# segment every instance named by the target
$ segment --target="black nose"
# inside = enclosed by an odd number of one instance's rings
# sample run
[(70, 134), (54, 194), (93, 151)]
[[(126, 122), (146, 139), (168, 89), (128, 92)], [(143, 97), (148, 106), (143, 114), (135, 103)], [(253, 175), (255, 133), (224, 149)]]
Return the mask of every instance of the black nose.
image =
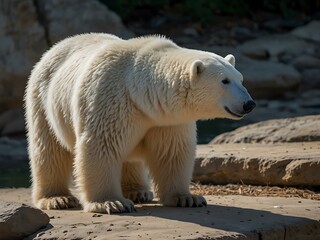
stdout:
[(251, 100), (247, 101), (245, 104), (244, 102), (243, 109), (246, 114), (247, 113), (251, 112), (256, 106), (256, 103), (254, 101)]

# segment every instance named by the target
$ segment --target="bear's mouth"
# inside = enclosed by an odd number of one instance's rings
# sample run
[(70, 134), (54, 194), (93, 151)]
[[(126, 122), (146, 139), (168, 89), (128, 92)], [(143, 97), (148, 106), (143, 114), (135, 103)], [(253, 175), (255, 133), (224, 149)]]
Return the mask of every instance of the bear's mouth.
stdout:
[(243, 116), (244, 115), (240, 115), (233, 112), (226, 106), (223, 108), (230, 114), (238, 118), (242, 118)]

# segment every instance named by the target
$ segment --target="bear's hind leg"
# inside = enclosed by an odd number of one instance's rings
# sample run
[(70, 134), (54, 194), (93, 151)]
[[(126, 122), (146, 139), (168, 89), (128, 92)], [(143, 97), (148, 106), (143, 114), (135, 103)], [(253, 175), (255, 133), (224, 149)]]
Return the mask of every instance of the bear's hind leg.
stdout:
[[(62, 209), (78, 207), (79, 203), (77, 199), (69, 192), (69, 184), (72, 171), (72, 167), (73, 157), (71, 153), (66, 150), (60, 145), (52, 134), (46, 121), (45, 116), (34, 115), (33, 121), (28, 121), (29, 137), (29, 151), (32, 176), (32, 196), (35, 206), (41, 209)], [(41, 114), (39, 110), (37, 114)]]
[(153, 194), (150, 190), (149, 183), (149, 181), (145, 167), (143, 162), (126, 162), (123, 164), (122, 171), (122, 187), (123, 195), (134, 202), (139, 203), (145, 202), (149, 202), (153, 200)]

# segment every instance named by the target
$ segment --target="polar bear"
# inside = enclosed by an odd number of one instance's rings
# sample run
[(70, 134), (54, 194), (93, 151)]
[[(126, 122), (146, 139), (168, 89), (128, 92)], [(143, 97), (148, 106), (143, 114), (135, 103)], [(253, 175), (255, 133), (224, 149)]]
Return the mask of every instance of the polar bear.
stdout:
[(28, 131), (28, 146), (32, 175), (32, 196), (35, 205), (42, 209), (60, 209), (78, 207), (79, 201), (70, 192), (69, 183), (73, 168), (74, 177), (84, 211), (107, 213), (134, 211), (134, 202), (152, 201), (153, 196), (149, 186), (147, 168), (152, 178), (161, 203), (166, 206), (195, 207), (206, 206), (206, 201), (202, 196), (192, 195), (188, 189), (192, 176), (196, 147), (196, 119), (223, 118), (240, 119), (252, 110), (255, 104), (247, 91), (242, 85), (243, 77), (235, 68), (235, 59), (231, 54), (224, 58), (212, 53), (182, 48), (164, 37), (156, 36), (142, 37), (124, 40), (112, 35), (92, 33), (67, 38), (51, 48), (35, 66), (28, 82), (25, 97), (27, 127)]

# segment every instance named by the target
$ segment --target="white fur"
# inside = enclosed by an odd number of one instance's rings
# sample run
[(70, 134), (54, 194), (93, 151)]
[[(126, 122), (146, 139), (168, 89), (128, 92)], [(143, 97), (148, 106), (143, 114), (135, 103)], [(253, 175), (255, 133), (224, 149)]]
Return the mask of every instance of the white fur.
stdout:
[[(132, 211), (133, 203), (125, 197), (135, 201), (152, 201), (145, 166), (149, 169), (162, 203), (171, 206), (201, 206), (206, 204), (203, 197), (190, 195), (189, 186), (192, 175), (196, 145), (196, 120), (221, 117), (236, 118), (225, 111), (224, 106), (240, 113), (240, 105), (250, 97), (241, 83), (242, 75), (233, 67), (234, 57), (223, 58), (212, 53), (181, 48), (169, 40), (162, 37), (146, 37), (124, 40), (108, 34), (85, 34), (69, 38), (51, 48), (34, 68), (29, 81), (25, 97), (30, 159), (33, 183), (33, 201), (38, 208), (49, 209), (75, 207), (78, 203), (76, 198), (71, 195), (68, 184), (71, 173), (74, 167), (75, 180), (81, 195), (81, 202), (85, 211), (98, 212), (113, 212)], [(220, 82), (227, 77), (231, 80), (230, 86), (225, 86)], [(143, 164), (137, 160), (145, 160)]]

